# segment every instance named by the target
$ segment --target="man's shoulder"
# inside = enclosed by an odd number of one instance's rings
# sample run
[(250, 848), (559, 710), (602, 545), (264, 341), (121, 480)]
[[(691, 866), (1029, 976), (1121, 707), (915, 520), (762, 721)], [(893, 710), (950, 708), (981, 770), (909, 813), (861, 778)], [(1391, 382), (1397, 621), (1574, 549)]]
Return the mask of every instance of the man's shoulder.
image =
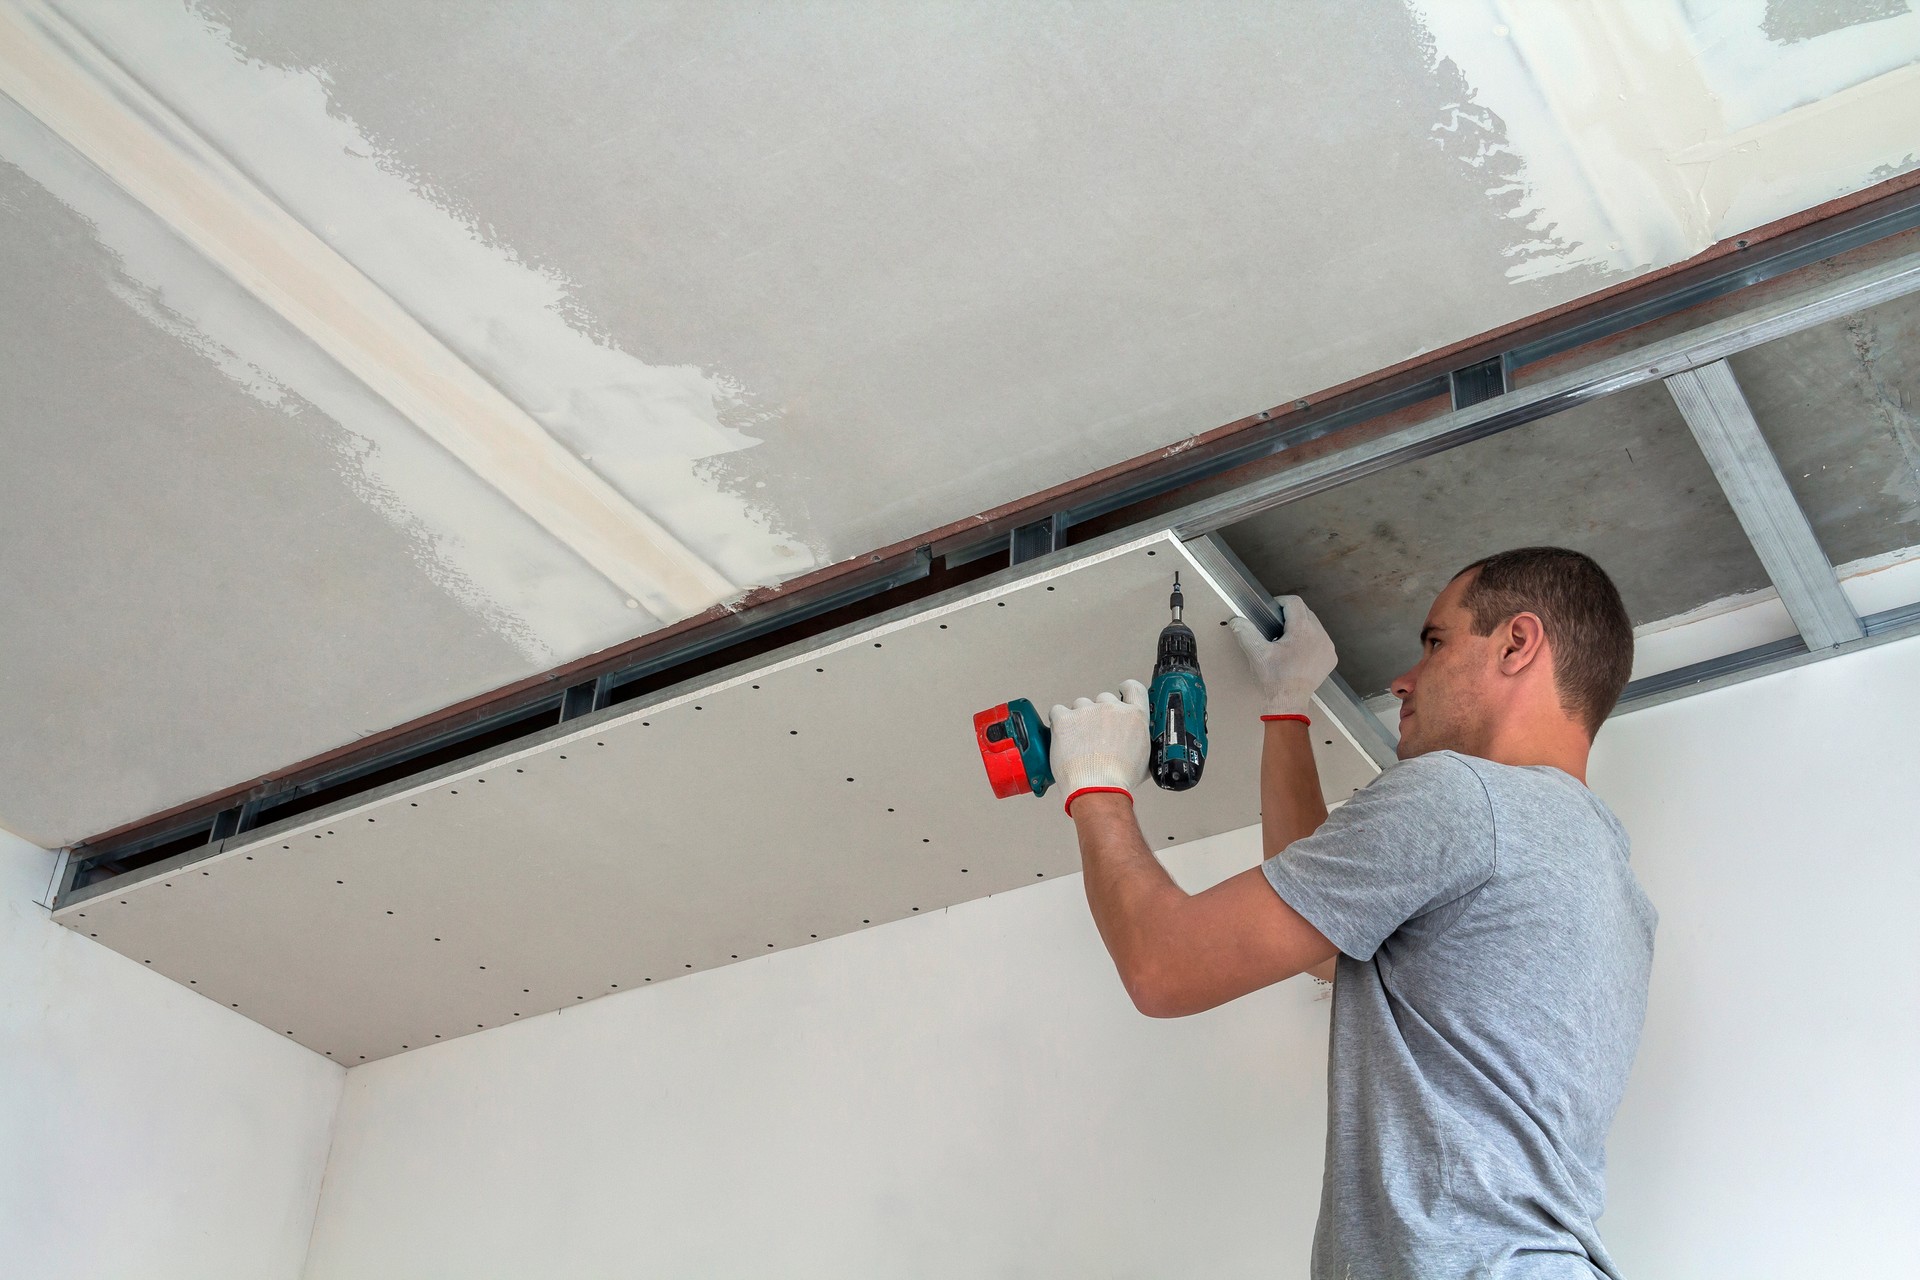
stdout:
[(1491, 822), (1493, 809), (1490, 791), (1474, 765), (1475, 759), (1447, 749), (1425, 753), (1397, 763), (1375, 780), (1373, 787), (1378, 789), (1383, 800), (1390, 798), (1438, 814), (1444, 812), (1469, 823)]

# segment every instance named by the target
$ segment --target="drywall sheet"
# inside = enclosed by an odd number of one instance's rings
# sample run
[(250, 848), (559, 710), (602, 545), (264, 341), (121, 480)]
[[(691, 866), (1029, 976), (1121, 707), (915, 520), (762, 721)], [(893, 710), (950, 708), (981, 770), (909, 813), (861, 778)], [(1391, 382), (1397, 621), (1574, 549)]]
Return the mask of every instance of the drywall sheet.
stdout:
[[(1180, 796), (1146, 789), (1138, 812), (1156, 849), (1257, 822), (1258, 718), (1251, 684), (1225, 623), (1231, 611), (1172, 539), (1161, 534), (1091, 560), (995, 587), (565, 728), (542, 741), (395, 787), (367, 801), (228, 844), (217, 856), (64, 908), (60, 921), (348, 1065), (1077, 871), (1077, 851), (1056, 790), (1043, 799), (994, 800), (973, 746), (972, 712), (1025, 695), (1042, 706), (1147, 676), (1174, 569), (1181, 569), (1211, 697), (1212, 752), (1203, 784)], [(1350, 796), (1375, 770), (1325, 717), (1315, 739), (1328, 798)]]

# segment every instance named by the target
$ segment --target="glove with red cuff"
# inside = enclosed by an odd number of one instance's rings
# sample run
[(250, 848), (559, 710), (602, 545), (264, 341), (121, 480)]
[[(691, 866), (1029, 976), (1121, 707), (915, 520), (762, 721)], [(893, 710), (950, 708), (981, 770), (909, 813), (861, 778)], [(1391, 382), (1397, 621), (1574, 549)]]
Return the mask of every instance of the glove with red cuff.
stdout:
[(1318, 619), (1297, 595), (1277, 598), (1284, 612), (1284, 635), (1270, 642), (1247, 618), (1235, 617), (1230, 624), (1261, 690), (1263, 719), (1308, 719), (1314, 692), (1333, 674), (1337, 661), (1334, 645)]
[(1105, 691), (1095, 699), (1080, 698), (1070, 707), (1055, 704), (1050, 713), (1051, 744), (1050, 761), (1055, 780), (1066, 789), (1066, 808), (1070, 817), (1073, 800), (1089, 792), (1118, 792), (1131, 797), (1146, 777), (1149, 757), (1149, 720), (1146, 689), (1138, 680), (1126, 680), (1120, 687), (1120, 697)]

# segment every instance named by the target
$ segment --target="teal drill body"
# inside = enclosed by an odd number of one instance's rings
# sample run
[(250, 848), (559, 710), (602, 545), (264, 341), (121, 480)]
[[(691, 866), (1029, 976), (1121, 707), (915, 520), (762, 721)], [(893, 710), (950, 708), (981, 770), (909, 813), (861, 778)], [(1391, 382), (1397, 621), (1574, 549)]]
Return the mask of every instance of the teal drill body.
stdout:
[(1148, 698), (1150, 710), (1150, 749), (1149, 772), (1155, 783), (1165, 790), (1180, 791), (1196, 785), (1201, 777), (1207, 750), (1206, 721), (1206, 691), (1200, 668), (1194, 632), (1182, 621), (1183, 600), (1177, 572), (1169, 605), (1173, 621), (1160, 632)]

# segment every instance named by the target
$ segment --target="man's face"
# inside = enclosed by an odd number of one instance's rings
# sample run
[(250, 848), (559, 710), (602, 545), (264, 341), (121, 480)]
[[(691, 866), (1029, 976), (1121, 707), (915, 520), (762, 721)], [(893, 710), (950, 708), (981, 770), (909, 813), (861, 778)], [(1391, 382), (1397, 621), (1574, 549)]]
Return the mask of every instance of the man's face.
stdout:
[(1474, 636), (1471, 615), (1460, 602), (1474, 575), (1469, 573), (1452, 581), (1429, 609), (1421, 634), (1422, 655), (1418, 663), (1391, 683), (1390, 690), (1401, 700), (1399, 758), (1406, 759), (1444, 748), (1477, 755), (1490, 723), (1492, 684), (1499, 665), (1498, 627), (1491, 636)]

